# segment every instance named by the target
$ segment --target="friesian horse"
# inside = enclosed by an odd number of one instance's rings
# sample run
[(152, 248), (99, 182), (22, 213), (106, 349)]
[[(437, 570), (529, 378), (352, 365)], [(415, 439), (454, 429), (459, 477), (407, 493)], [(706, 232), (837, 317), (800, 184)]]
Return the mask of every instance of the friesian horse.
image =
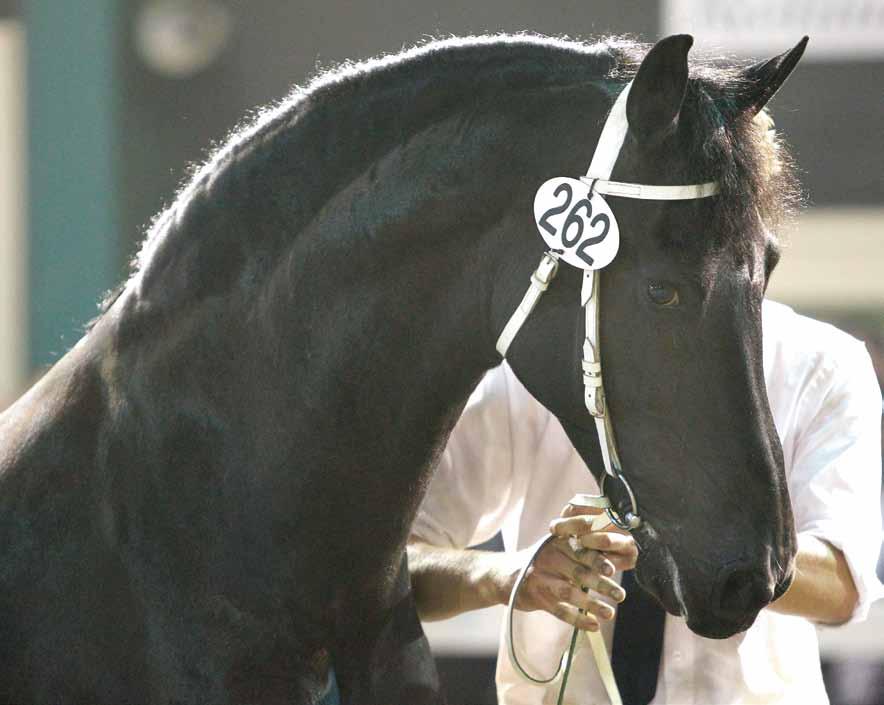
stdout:
[[(720, 182), (718, 197), (671, 203), (609, 198), (621, 230), (621, 251), (603, 276), (601, 325), (608, 394), (625, 469), (641, 508), (639, 577), (643, 584), (699, 634), (722, 638), (744, 628), (791, 580), (795, 540), (782, 456), (766, 397), (762, 370), (761, 299), (779, 250), (772, 232), (794, 191), (787, 158), (759, 112), (792, 70), (805, 45), (760, 64), (733, 69), (702, 62), (688, 70), (689, 37), (682, 34), (647, 47), (617, 39), (588, 44), (533, 36), (497, 36), (435, 41), (400, 54), (329, 71), (240, 130), (197, 173), (153, 225), (130, 277), (77, 345), (0, 418), (0, 701), (22, 703), (309, 703), (321, 698), (333, 667), (344, 703), (387, 705), (441, 702), (434, 666), (411, 599), (404, 544), (438, 453), (482, 373), (499, 363), (494, 341), (520, 298), (543, 249), (532, 218), (533, 193), (549, 177), (583, 173), (612, 100), (634, 76), (627, 107), (629, 133), (611, 178), (649, 184)], [(565, 267), (511, 349), (510, 363), (527, 388), (561, 419), (571, 440), (595, 473), (603, 467), (579, 382), (583, 330), (579, 272)]]

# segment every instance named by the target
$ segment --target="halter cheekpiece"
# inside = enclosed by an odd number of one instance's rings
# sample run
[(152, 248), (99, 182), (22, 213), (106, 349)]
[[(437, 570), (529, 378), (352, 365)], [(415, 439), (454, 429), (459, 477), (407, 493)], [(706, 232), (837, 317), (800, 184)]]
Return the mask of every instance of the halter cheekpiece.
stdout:
[[(605, 398), (600, 355), (599, 328), (600, 310), (599, 281), (601, 268), (583, 268), (584, 272), (580, 302), (585, 311), (585, 337), (583, 345), (582, 373), (585, 407), (594, 420), (604, 463), (605, 473), (602, 478), (599, 495), (578, 494), (570, 500), (570, 504), (604, 509), (609, 522), (624, 530), (637, 529), (642, 522), (636, 498), (623, 473), (615, 439), (612, 419)], [(610, 177), (627, 133), (626, 103), (631, 86), (631, 81), (619, 95), (604, 125), (587, 172), (579, 181), (589, 187), (589, 195), (651, 200), (686, 200), (704, 198), (718, 194), (720, 186), (715, 182), (687, 185), (650, 185), (611, 181)], [(561, 259), (560, 253), (551, 249), (544, 253), (538, 266), (532, 275), (528, 289), (498, 338), (496, 350), (505, 358), (510, 345), (543, 294), (555, 278)], [(534, 558), (553, 536), (549, 536), (539, 545), (531, 559), (523, 568), (514, 585), (506, 617), (507, 642), (511, 662), (518, 673), (532, 683), (550, 683), (564, 670), (567, 674), (576, 639), (576, 630), (571, 649), (563, 655), (558, 671), (550, 678), (534, 678), (523, 669), (516, 656), (512, 636), (513, 612), (516, 596)], [(620, 705), (620, 697), (600, 632), (589, 632), (588, 635), (599, 671), (613, 705)], [(617, 483), (629, 501), (629, 509), (621, 514), (612, 504), (605, 489), (608, 482)], [(560, 698), (566, 684), (563, 680)]]

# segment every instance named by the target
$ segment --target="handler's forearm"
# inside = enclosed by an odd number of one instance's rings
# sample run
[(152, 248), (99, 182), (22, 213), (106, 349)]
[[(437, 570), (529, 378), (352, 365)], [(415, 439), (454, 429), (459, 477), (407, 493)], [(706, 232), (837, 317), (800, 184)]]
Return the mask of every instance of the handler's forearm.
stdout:
[(785, 594), (769, 607), (780, 613), (802, 616), (816, 622), (830, 624), (839, 624), (848, 620), (854, 611), (858, 598), (857, 590), (843, 553), (818, 537), (803, 534), (798, 536), (798, 549), (795, 576), (792, 584)]
[(416, 541), (410, 541), (407, 548), (412, 586), (419, 616), (426, 621), (446, 619), (464, 612), (502, 603), (506, 600), (507, 572), (504, 568), (502, 554), (475, 550), (443, 548)]

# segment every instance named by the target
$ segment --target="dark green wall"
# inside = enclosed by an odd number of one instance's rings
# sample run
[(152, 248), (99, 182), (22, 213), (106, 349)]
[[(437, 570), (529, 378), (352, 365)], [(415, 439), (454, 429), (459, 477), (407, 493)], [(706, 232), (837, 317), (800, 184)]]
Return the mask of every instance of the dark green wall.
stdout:
[(30, 362), (33, 369), (54, 361), (80, 338), (85, 323), (96, 315), (96, 303), (120, 276), (120, 264), (115, 162), (118, 152), (117, 83), (118, 0), (95, 0), (72, 2), (53, 0), (31, 0), (24, 4), (28, 46), (29, 212), (29, 286)]

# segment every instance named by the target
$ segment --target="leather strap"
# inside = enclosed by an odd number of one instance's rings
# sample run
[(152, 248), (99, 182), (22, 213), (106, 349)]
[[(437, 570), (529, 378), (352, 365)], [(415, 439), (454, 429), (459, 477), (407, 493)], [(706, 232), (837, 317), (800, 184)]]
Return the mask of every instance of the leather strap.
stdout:
[[(609, 520), (621, 529), (630, 530), (637, 528), (641, 522), (634, 494), (623, 476), (611, 416), (606, 405), (600, 356), (600, 295), (599, 290), (600, 272), (585, 271), (581, 297), (585, 312), (585, 336), (582, 362), (585, 406), (594, 420), (605, 469), (605, 477), (613, 478), (625, 489), (631, 504), (630, 508), (622, 518), (610, 504), (606, 509)], [(601, 489), (605, 495), (604, 480)]]
[(501, 357), (505, 358), (508, 350), (515, 337), (558, 271), (558, 256), (551, 252), (546, 252), (541, 259), (540, 263), (531, 276), (530, 284), (522, 300), (510, 318), (497, 340), (496, 348)]
[(590, 178), (609, 179), (610, 177), (628, 131), (628, 122), (626, 112), (627, 99), (632, 86), (631, 80), (620, 93), (607, 117), (592, 157), (586, 176)]
[(688, 185), (651, 185), (622, 182), (599, 179), (584, 176), (580, 177), (581, 181), (591, 186), (594, 192), (606, 195), (616, 196), (634, 199), (667, 201), (700, 199), (716, 195), (721, 191), (717, 182), (710, 182)]
[(603, 636), (599, 630), (595, 632), (584, 632), (585, 636), (589, 643), (599, 675), (610, 701), (610, 705), (623, 705), (621, 695), (613, 669), (611, 659), (608, 654), (607, 648)]

